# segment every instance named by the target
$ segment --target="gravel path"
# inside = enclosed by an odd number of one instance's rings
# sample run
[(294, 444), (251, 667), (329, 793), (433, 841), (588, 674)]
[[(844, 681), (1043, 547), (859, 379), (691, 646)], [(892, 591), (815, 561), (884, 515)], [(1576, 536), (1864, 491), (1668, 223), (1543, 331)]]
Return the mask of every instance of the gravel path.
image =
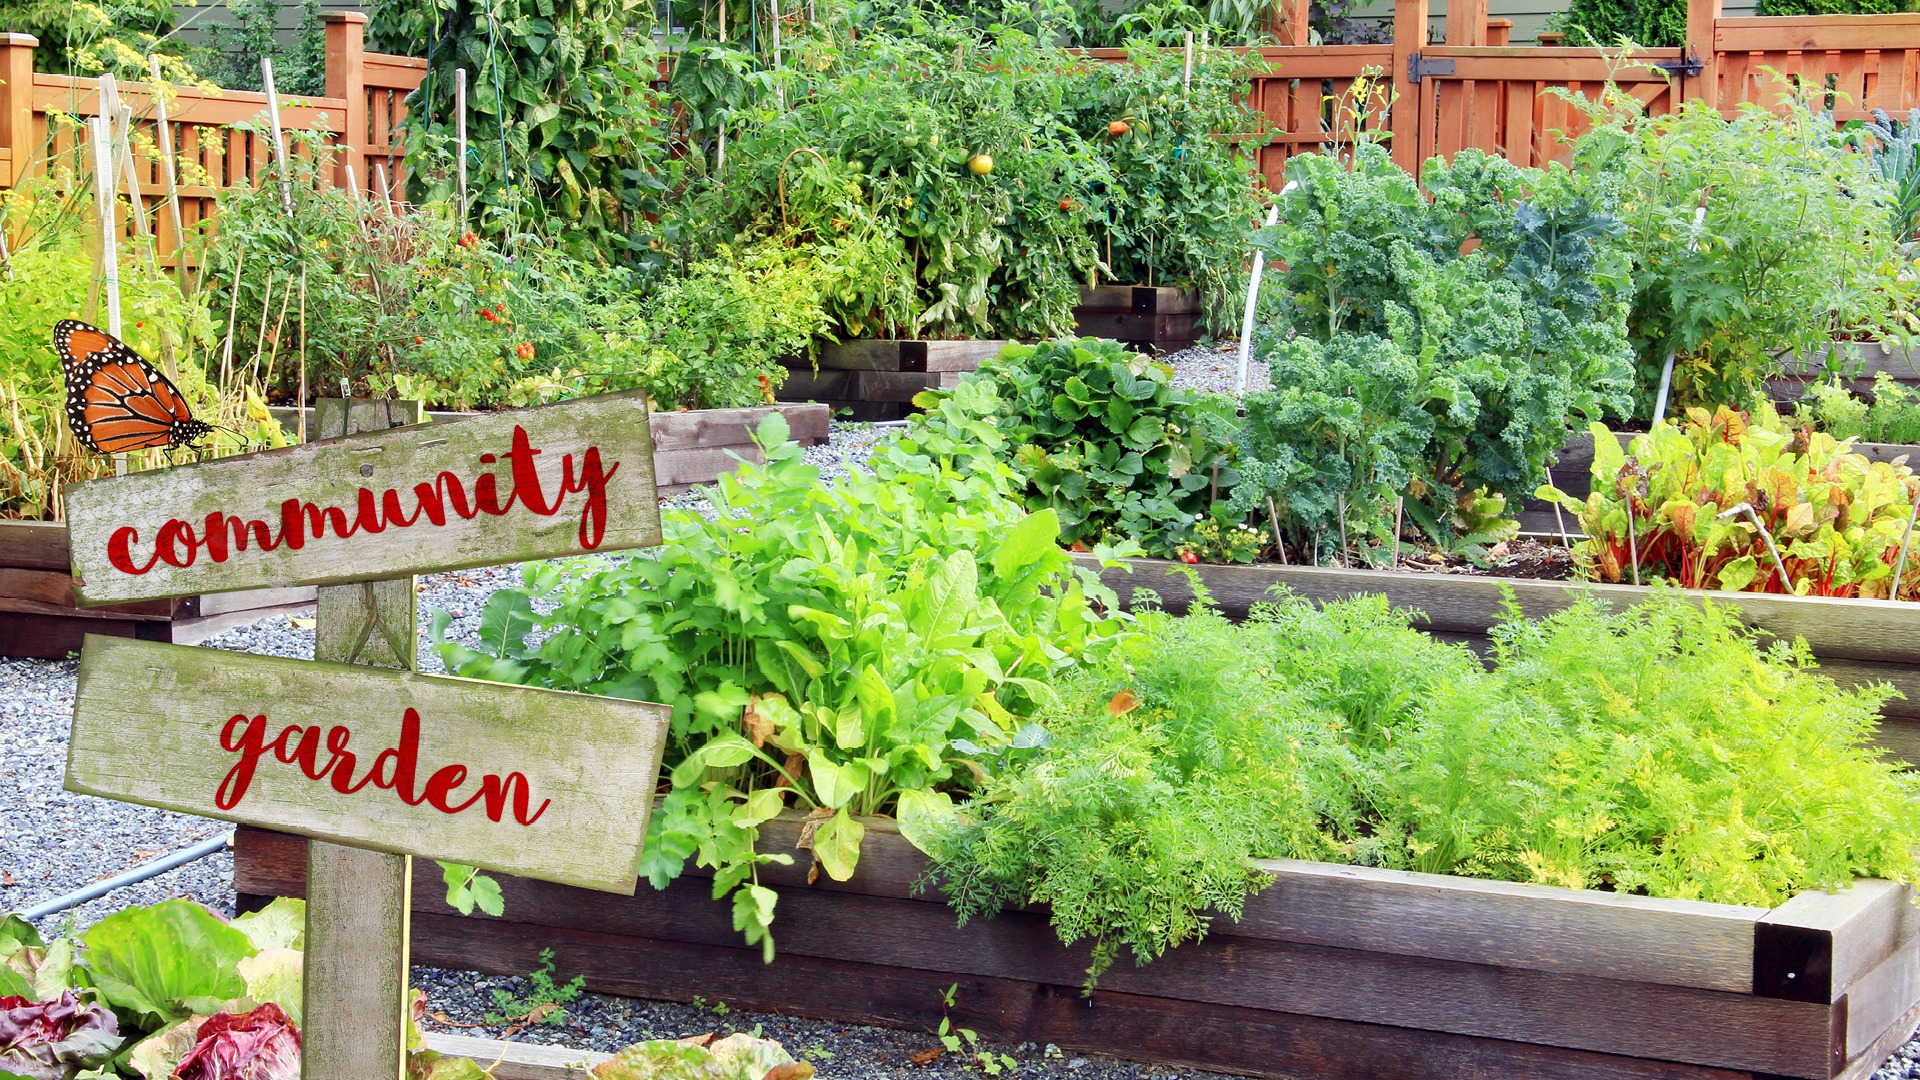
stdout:
[[(63, 792), (60, 787), (77, 670), (73, 661), (0, 660), (0, 912), (22, 909), (222, 831), (223, 823)], [(540, 1024), (515, 1038), (609, 1052), (643, 1039), (758, 1030), (816, 1065), (823, 1080), (894, 1080), (978, 1076), (958, 1055), (949, 1054), (923, 1067), (910, 1058), (940, 1046), (933, 1033), (828, 1023), (730, 1010), (717, 998), (699, 1006), (581, 994), (557, 1024)], [(220, 853), (39, 922), (44, 932), (79, 930), (124, 907), (184, 895), (228, 915), (233, 903), (231, 857)], [(522, 998), (529, 992), (526, 979), (418, 967), (413, 981), (428, 992), (430, 1009), (444, 1013), (453, 1024), (428, 1023), (445, 1031), (498, 1036), (498, 1027), (471, 1027), (499, 1010), (492, 995), (497, 989)], [(1014, 1075), (1062, 1080), (1217, 1080), (1212, 1074), (1145, 1065), (1029, 1044), (982, 1047), (1016, 1059)], [(424, 577), (421, 599), (423, 629), (432, 608), (448, 611), (452, 636), (473, 640), (487, 595), (520, 581), (519, 567), (494, 567)], [(313, 634), (304, 611), (228, 631), (204, 643), (210, 648), (305, 658), (312, 656)], [(830, 480), (864, 459), (886, 427), (835, 424), (830, 444), (806, 451)], [(1224, 349), (1194, 349), (1170, 356), (1181, 385), (1229, 391), (1235, 374), (1231, 346)], [(1902, 1048), (1875, 1076), (1875, 1080), (1920, 1080), (1920, 1040)], [(422, 636), (420, 669), (443, 670)], [(705, 501), (689, 494), (669, 503), (698, 509)], [(964, 1000), (955, 1009), (956, 1022), (966, 1022)]]
[[(1175, 386), (1226, 393), (1234, 392), (1238, 378), (1237, 341), (1217, 345), (1203, 344), (1159, 358), (1174, 368), (1173, 382)], [(1255, 356), (1249, 366), (1249, 393), (1270, 389), (1270, 370)]]

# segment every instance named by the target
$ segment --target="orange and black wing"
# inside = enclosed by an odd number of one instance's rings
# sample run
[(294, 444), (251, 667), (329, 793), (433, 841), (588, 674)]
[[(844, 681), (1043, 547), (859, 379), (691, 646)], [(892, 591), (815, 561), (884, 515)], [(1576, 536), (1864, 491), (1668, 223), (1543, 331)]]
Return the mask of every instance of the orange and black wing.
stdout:
[(96, 452), (107, 453), (188, 444), (210, 432), (211, 427), (193, 418), (180, 391), (161, 373), (126, 344), (102, 330), (74, 320), (63, 320), (54, 327), (54, 344), (62, 362), (67, 388), (67, 410), (70, 426), (81, 443)]

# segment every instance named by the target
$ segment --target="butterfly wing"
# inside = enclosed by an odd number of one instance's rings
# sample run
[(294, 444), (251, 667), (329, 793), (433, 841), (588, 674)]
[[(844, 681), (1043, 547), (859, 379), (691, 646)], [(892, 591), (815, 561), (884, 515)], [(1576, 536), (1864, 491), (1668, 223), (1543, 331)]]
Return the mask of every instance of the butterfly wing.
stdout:
[(187, 443), (209, 431), (206, 425), (193, 419), (183, 396), (164, 375), (125, 343), (98, 328), (73, 320), (63, 320), (54, 327), (54, 345), (61, 359), (68, 392), (67, 405), (69, 423), (77, 438), (95, 452), (112, 453)]

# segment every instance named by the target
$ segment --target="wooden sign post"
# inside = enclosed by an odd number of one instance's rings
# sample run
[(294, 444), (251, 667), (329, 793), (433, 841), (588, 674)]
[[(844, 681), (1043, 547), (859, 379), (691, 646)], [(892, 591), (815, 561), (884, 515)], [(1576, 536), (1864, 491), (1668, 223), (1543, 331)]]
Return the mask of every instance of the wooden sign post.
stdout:
[(413, 573), (657, 544), (660, 537), (646, 405), (639, 395), (612, 395), (448, 425), (414, 427), (418, 405), (324, 399), (317, 415), (321, 443), (102, 480), (67, 490), (75, 591), (87, 605), (274, 585), (320, 584), (314, 662), (89, 636), (83, 650), (66, 780), (67, 789), (310, 836), (302, 1073), (306, 1080), (404, 1079), (411, 855), (631, 895), (671, 710), (665, 706), (413, 673), (418, 628)]

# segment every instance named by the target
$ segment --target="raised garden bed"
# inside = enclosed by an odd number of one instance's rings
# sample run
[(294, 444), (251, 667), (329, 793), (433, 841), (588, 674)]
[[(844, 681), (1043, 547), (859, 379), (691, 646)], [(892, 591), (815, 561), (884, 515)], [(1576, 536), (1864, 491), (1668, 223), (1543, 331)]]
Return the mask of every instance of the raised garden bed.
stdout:
[[(777, 411), (785, 415), (793, 440), (804, 446), (822, 445), (829, 440), (830, 411), (825, 405), (785, 404), (772, 406), (654, 413), (649, 418), (653, 438), (657, 484), (660, 495), (680, 494), (695, 486), (709, 484), (738, 465), (738, 457), (758, 462), (765, 460), (751, 439), (765, 415)], [(428, 412), (432, 422), (457, 422), (478, 414), (466, 412)], [(296, 411), (288, 407), (271, 410), (287, 431), (295, 429)]]
[(1198, 338), (1197, 323), (1203, 310), (1198, 294), (1190, 290), (1162, 287), (1112, 285), (1081, 288), (1081, 300), (1074, 310), (1078, 335), (1116, 339), (1142, 350), (1166, 353), (1191, 347)]
[(956, 340), (862, 339), (823, 345), (815, 364), (791, 360), (787, 380), (775, 393), (781, 401), (817, 401), (858, 420), (898, 420), (912, 411), (912, 398), (923, 390), (953, 388), (964, 373), (977, 370), (982, 362), (997, 355), (1009, 342), (997, 340)]
[[(1907, 350), (1892, 342), (1860, 342), (1861, 368), (1856, 377), (1845, 380), (1848, 387), (1857, 393), (1870, 396), (1877, 373), (1884, 372), (1909, 389), (1920, 389), (1920, 348)], [(1819, 362), (1788, 362), (1783, 365), (1781, 377), (1768, 380), (1767, 387), (1775, 401), (1792, 402), (1802, 396), (1807, 385), (1820, 378), (1825, 357)]]
[[(1169, 611), (1185, 611), (1193, 599), (1184, 570), (1196, 569), (1219, 609), (1231, 617), (1244, 617), (1251, 605), (1269, 598), (1274, 586), (1284, 586), (1300, 597), (1321, 602), (1370, 593), (1386, 595), (1394, 606), (1419, 610), (1425, 619), (1416, 625), (1439, 637), (1483, 648), (1510, 591), (1529, 617), (1539, 618), (1567, 607), (1585, 591), (1623, 606), (1642, 601), (1650, 589), (1628, 585), (1542, 581), (1443, 573), (1290, 566), (1272, 564), (1187, 566), (1166, 560), (1132, 559), (1131, 568), (1103, 570), (1102, 579), (1130, 605), (1135, 589), (1151, 589)], [(1885, 681), (1905, 696), (1887, 702), (1876, 741), (1900, 758), (1920, 765), (1920, 616), (1920, 607), (1909, 601), (1804, 597), (1751, 593), (1692, 593), (1738, 609), (1744, 622), (1787, 638), (1804, 637), (1825, 672), (1845, 686)]]
[[(560, 972), (583, 974), (591, 990), (683, 1002), (697, 996), (743, 1008), (933, 1030), (942, 1017), (941, 992), (957, 982), (953, 1020), (986, 1036), (1257, 1076), (1720, 1080), (1865, 1077), (1920, 1024), (1920, 914), (1905, 887), (1867, 880), (1840, 894), (1806, 893), (1773, 910), (1293, 861), (1262, 862), (1277, 883), (1249, 900), (1243, 917), (1143, 968), (1116, 964), (1090, 1001), (1079, 993), (1089, 952), (1059, 945), (1043, 911), (1016, 911), (960, 927), (939, 894), (913, 892), (926, 862), (884, 819), (869, 820), (860, 868), (850, 881), (806, 884), (806, 865), (762, 867), (761, 881), (780, 890), (777, 959), (770, 965), (734, 931), (728, 909), (696, 875), (629, 898), (504, 877), (505, 916), (459, 918), (448, 911), (437, 878), (416, 876), (412, 938), (416, 962), (505, 974), (528, 971), (548, 947)], [(243, 907), (305, 891), (305, 839), (242, 828), (235, 842), (235, 884)], [(762, 827), (762, 850), (792, 851), (799, 821), (789, 816)]]

